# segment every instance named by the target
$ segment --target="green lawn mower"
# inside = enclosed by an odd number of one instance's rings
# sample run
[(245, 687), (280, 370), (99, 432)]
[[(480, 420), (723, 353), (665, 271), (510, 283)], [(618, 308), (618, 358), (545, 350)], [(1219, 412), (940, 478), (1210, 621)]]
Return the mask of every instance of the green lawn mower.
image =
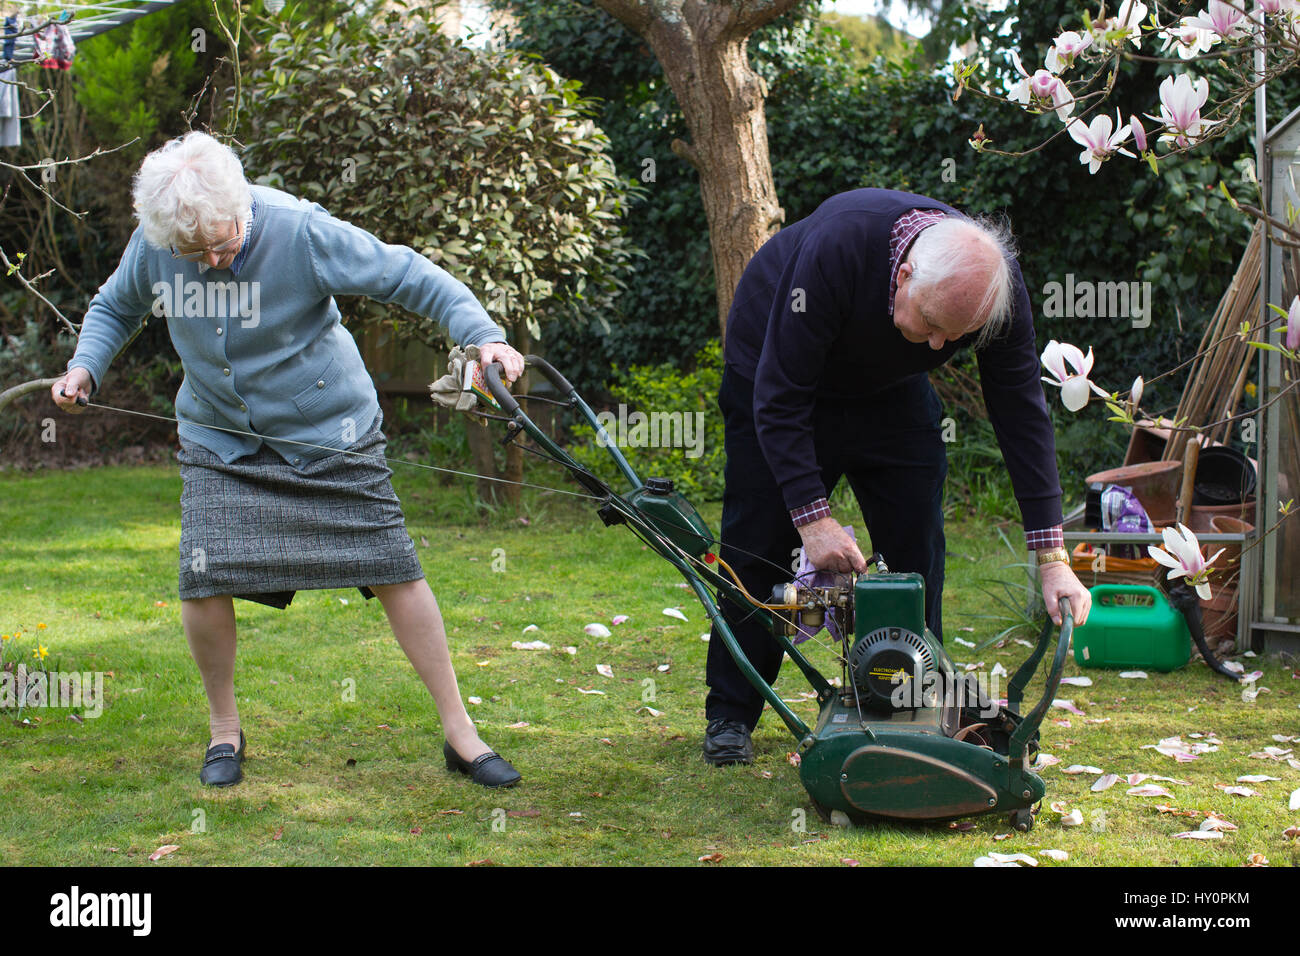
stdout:
[[(502, 383), (499, 363), (484, 368), (486, 391), (503, 414), (485, 416), (507, 421), (507, 443), (526, 432), (548, 458), (564, 466), (579, 484), (599, 500), (598, 513), (606, 525), (625, 524), (682, 574), (740, 669), (795, 736), (800, 776), (817, 812), (828, 820), (837, 809), (857, 823), (870, 818), (913, 821), (937, 821), (987, 813), (1009, 813), (1011, 827), (1023, 832), (1033, 827), (1032, 808), (1044, 797), (1045, 785), (1029, 766), (1038, 749), (1038, 727), (1056, 695), (1074, 624), (1066, 601), (1043, 696), (1028, 714), (1020, 713), (1024, 691), (1048, 650), (1052, 624), (1047, 619), (1030, 656), (1011, 678), (1005, 703), (992, 700), (971, 676), (957, 668), (924, 622), (924, 579), (916, 573), (889, 573), (882, 555), (871, 555), (868, 574), (839, 576), (827, 587), (794, 581), (779, 587), (765, 602), (753, 597), (716, 553), (719, 543), (693, 506), (665, 479), (640, 480), (577, 390), (545, 360), (528, 355), (526, 364), (542, 373), (567, 400), (562, 402), (590, 424), (632, 490), (620, 494), (565, 452), (532, 421)], [(722, 597), (751, 608), (811, 685), (821, 710), (815, 725), (810, 728), (760, 676), (740, 647), (717, 606)], [(804, 656), (793, 639), (819, 630), (824, 623), (836, 638), (829, 644), (843, 670), (833, 684)]]

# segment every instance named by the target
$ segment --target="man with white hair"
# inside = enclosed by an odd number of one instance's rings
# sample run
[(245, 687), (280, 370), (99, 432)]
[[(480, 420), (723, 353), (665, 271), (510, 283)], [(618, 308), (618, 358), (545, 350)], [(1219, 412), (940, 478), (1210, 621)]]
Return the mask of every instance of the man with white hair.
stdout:
[[(1006, 229), (970, 219), (952, 207), (924, 196), (881, 189), (858, 189), (829, 198), (812, 215), (780, 231), (757, 252), (741, 277), (728, 318), (719, 403), (725, 418), (726, 464), (721, 553), (753, 596), (770, 594), (773, 585), (791, 580), (790, 561), (801, 543), (815, 569), (865, 572), (866, 562), (857, 544), (831, 516), (827, 498), (842, 476), (849, 478), (874, 548), (894, 571), (916, 571), (926, 578), (926, 624), (942, 641), (941, 610), (945, 548), (942, 495), (947, 466), (939, 400), (925, 374), (970, 345), (977, 353), (984, 399), (1019, 503), (1029, 549), (1036, 550), (1047, 611), (1059, 623), (1059, 599), (1068, 597), (1077, 624), (1086, 620), (1091, 598), (1070, 568), (1062, 537), (1061, 495), (1052, 426), (1043, 392), (1028, 294)], [(751, 735), (764, 703), (717, 638), (709, 643), (704, 758), (715, 765), (752, 762)], [(763, 679), (774, 683), (784, 655), (776, 640), (739, 605), (723, 600), (722, 614)]]

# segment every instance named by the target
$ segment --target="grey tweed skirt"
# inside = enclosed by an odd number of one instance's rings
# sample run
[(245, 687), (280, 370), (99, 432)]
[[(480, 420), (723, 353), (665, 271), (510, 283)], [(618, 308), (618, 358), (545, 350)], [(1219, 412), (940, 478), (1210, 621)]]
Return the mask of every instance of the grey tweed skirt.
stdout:
[(228, 595), (284, 609), (298, 590), (359, 587), (366, 598), (374, 597), (368, 586), (400, 583), (425, 577), (415, 547), (405, 527), (401, 505), (390, 483), (392, 473), (383, 458), (386, 444), (380, 412), (368, 432), (344, 452), (327, 456), (299, 472), (268, 446), (228, 464), (208, 449), (182, 438), (178, 458), (182, 480), (179, 591), (181, 600)]

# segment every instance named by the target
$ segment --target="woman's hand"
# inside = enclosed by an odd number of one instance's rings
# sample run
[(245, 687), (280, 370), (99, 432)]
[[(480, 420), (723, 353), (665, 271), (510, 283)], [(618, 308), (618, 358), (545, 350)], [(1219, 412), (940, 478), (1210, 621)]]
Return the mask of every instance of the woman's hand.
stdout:
[(1061, 597), (1069, 598), (1071, 613), (1075, 626), (1081, 626), (1086, 622), (1091, 606), (1091, 594), (1082, 584), (1066, 562), (1051, 562), (1040, 567), (1039, 572), (1043, 596), (1047, 611), (1053, 622), (1058, 626), (1062, 623), (1059, 605)]
[(833, 517), (824, 517), (798, 528), (808, 559), (815, 569), (842, 572), (856, 571), (865, 573), (867, 564), (857, 545)]
[(485, 367), (496, 361), (502, 364), (506, 375), (507, 383), (511, 384), (525, 372), (525, 362), (523, 356), (508, 344), (500, 342), (493, 342), (479, 346), (479, 351), (481, 364)]
[(61, 410), (74, 414), (79, 414), (85, 410), (75, 402), (79, 396), (89, 399), (93, 385), (93, 380), (87, 369), (80, 367), (73, 367), (67, 374), (58, 379), (51, 388), (51, 394), (54, 402)]

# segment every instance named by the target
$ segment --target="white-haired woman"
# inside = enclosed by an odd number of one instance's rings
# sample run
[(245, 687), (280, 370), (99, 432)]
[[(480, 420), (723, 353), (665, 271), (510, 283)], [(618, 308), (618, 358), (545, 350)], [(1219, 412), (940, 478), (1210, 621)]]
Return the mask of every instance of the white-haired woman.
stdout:
[(210, 707), (210, 740), (199, 775), (203, 783), (222, 787), (240, 781), (245, 744), (232, 683), (237, 640), (233, 596), (285, 608), (296, 590), (353, 587), (380, 599), (395, 637), (433, 697), (442, 722), (446, 765), (487, 786), (512, 786), (521, 776), (480, 740), (460, 698), (439, 608), (425, 578), (382, 456), (386, 444), (376, 392), (352, 337), (342, 326), (334, 295), (361, 294), (436, 318), (457, 343), (480, 345), (484, 362), (500, 361), (513, 382), (525, 365), (467, 288), (409, 247), (388, 244), (303, 199), (247, 182), (233, 150), (202, 132), (190, 132), (147, 155), (134, 181), (134, 208), (139, 221), (117, 269), (90, 302), (75, 354), (51, 394), (61, 409), (77, 413), (76, 398), (95, 395), (111, 362), (148, 312), (165, 318), (185, 374), (176, 402), (182, 480), (179, 586), (185, 635), (202, 678)]

